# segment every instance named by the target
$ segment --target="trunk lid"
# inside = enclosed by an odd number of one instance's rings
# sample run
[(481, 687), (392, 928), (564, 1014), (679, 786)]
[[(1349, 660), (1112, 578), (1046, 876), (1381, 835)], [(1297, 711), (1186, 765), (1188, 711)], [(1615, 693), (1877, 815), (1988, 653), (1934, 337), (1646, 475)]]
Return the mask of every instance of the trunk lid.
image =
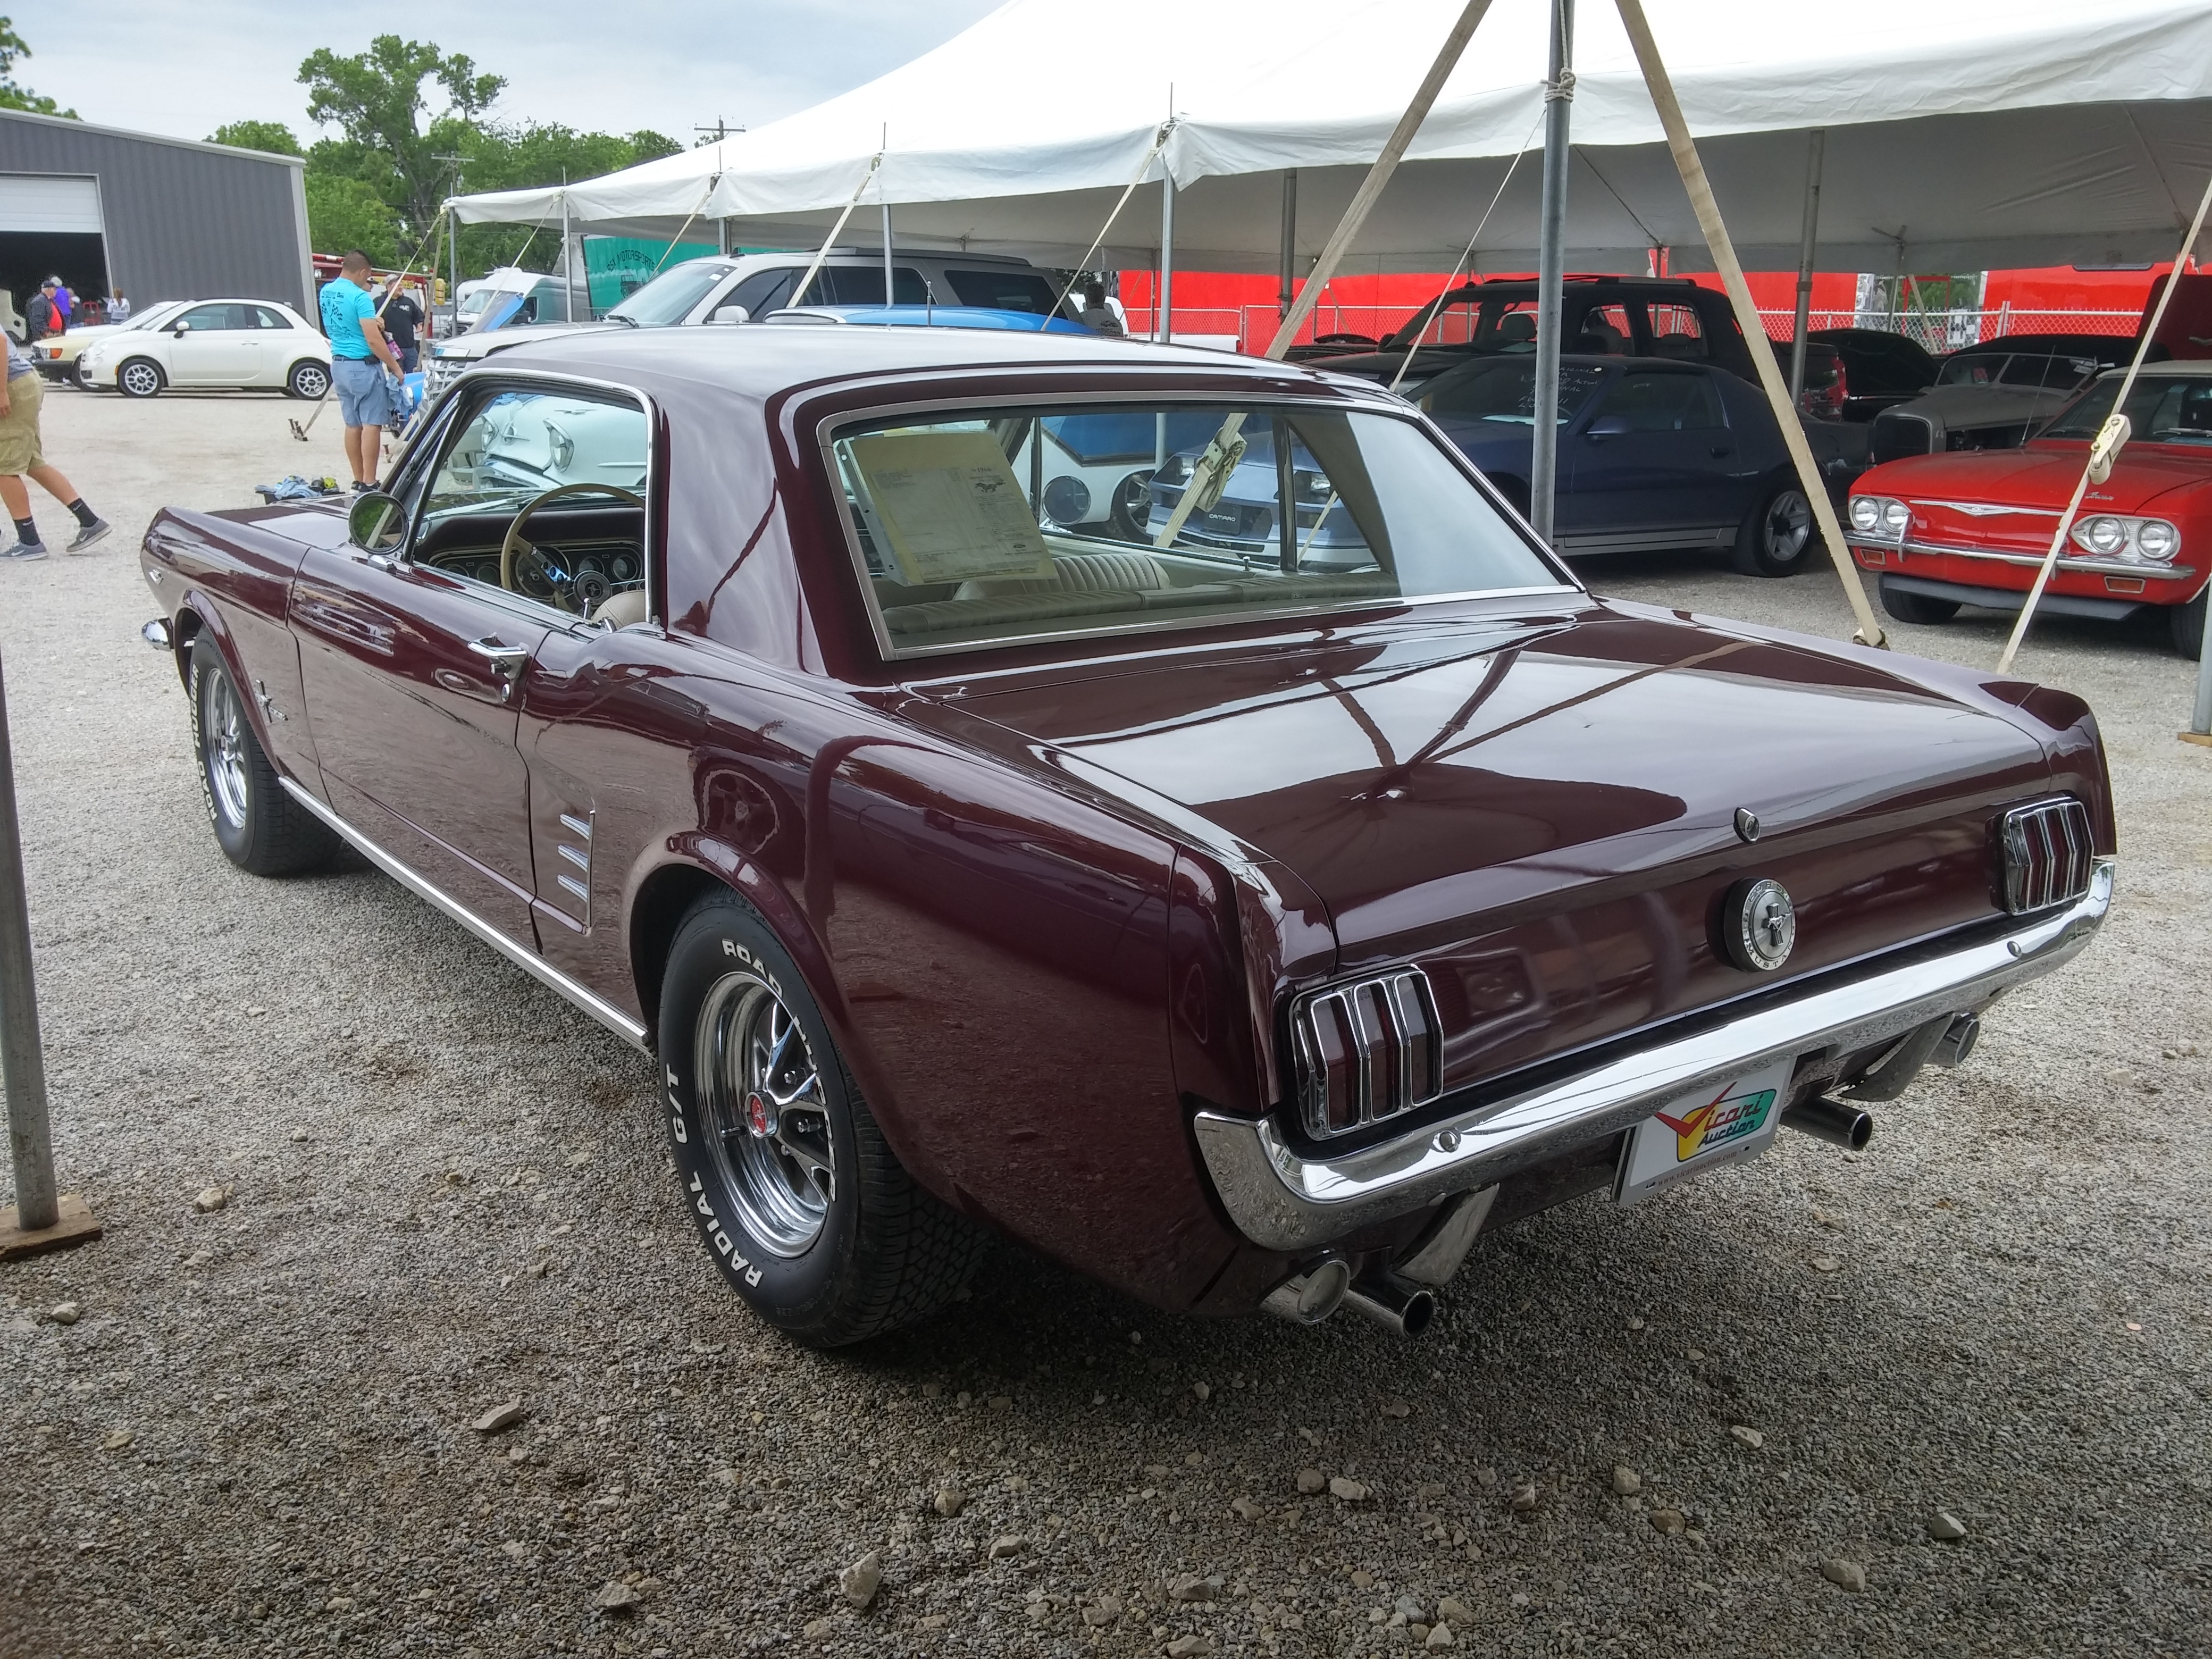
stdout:
[[(1325, 904), (1338, 939), (1340, 974), (1410, 960), (1429, 971), (1446, 1034), (1446, 1087), (1996, 914), (1989, 830), (1996, 807), (2048, 791), (2051, 766), (2040, 745), (1993, 702), (1964, 702), (1877, 659), (1632, 606), (1593, 605), (1565, 620), (1516, 624), (1449, 612), (1348, 633), (968, 682), (945, 702), (1020, 736), (1031, 764), (1128, 781), (1137, 804), (1165, 798), (1297, 876)], [(1765, 875), (1784, 882), (1798, 905), (1798, 944), (1778, 974), (1753, 975), (1732, 966), (1716, 947), (1713, 925), (1723, 895), (1735, 880)], [(1760, 820), (1756, 842), (1738, 836), (1739, 808)]]

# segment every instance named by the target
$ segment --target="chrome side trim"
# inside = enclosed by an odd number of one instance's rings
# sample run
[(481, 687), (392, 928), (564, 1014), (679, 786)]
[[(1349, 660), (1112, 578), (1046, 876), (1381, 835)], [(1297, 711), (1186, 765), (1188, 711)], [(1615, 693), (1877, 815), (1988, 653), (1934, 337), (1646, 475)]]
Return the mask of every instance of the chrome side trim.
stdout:
[(547, 962), (512, 941), (370, 839), (289, 777), (279, 779), (288, 793), (380, 869), (633, 1045), (649, 1053), (646, 1027)]
[[(1846, 534), (1847, 544), (1854, 549), (1863, 548), (1870, 551), (1911, 553), (1935, 556), (1970, 559), (2037, 568), (2044, 562), (2044, 556), (1955, 547), (1910, 538), (1903, 542)], [(2056, 567), (2060, 571), (2118, 575), (2155, 580), (2191, 579), (2198, 574), (2195, 568), (2139, 562), (2062, 556)]]
[(2113, 898), (2115, 860), (2099, 858), (2087, 893), (2075, 904), (2000, 937), (1886, 968), (1876, 963), (1859, 978), (1730, 1019), (1717, 1028), (1655, 1045), (1355, 1152), (1310, 1158), (1286, 1143), (1274, 1121), (1200, 1110), (1193, 1125), (1205, 1162), (1231, 1218), (1250, 1241), (1269, 1250), (1304, 1251), (1455, 1193), (1486, 1186), (1557, 1153), (1628, 1127), (1670, 1099), (1771, 1062), (1826, 1047), (1858, 1049), (1898, 1036), (1945, 1014), (1978, 1010), (2001, 992), (2053, 970), (2079, 951), (2105, 920)]

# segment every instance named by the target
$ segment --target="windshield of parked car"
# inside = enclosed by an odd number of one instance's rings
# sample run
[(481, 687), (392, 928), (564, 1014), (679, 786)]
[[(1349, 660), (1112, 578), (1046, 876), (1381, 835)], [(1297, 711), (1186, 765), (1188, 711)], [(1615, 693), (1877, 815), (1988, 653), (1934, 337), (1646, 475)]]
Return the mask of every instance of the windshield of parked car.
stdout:
[[(960, 306), (1024, 312), (1040, 315), (1053, 312), (1058, 289), (1036, 270), (1020, 268), (963, 268), (949, 266), (944, 275)], [(880, 301), (882, 283), (878, 279), (875, 297)], [(947, 296), (938, 295), (940, 304)]]
[(644, 414), (634, 403), (605, 401), (563, 391), (503, 390), (489, 394), (447, 443), (422, 503), (426, 523), (459, 514), (511, 509), (525, 500), (562, 484), (606, 483), (635, 492), (643, 489), (647, 469), (647, 432)]
[[(1457, 367), (1421, 385), (1414, 397), (1419, 406), (1436, 418), (1457, 424), (1473, 422), (1503, 427), (1534, 426), (1536, 370), (1534, 360), (1504, 359)], [(1595, 365), (1564, 363), (1559, 368), (1559, 424), (1565, 426), (1574, 418), (1606, 376), (1606, 371)]]
[(2100, 366), (2094, 358), (2042, 353), (1960, 354), (1944, 362), (1938, 374), (1937, 386), (1978, 386), (2001, 385), (2012, 387), (2069, 389), (2097, 373)]
[[(1286, 404), (1238, 407), (1118, 404), (1062, 405), (858, 424), (837, 431), (830, 445), (880, 642), (891, 654), (1333, 611), (1447, 595), (1565, 588), (1567, 581), (1492, 505), (1461, 465), (1415, 421), (1381, 412)], [(1178, 526), (1173, 520), (1195, 480), (1200, 492)]]
[(678, 325), (732, 268), (727, 262), (711, 258), (684, 262), (661, 272), (629, 295), (606, 313), (608, 318), (648, 328)]
[[(2212, 373), (2203, 376), (2147, 376), (2137, 380), (2124, 406), (2134, 441), (2212, 446)], [(2114, 373), (2064, 410), (2037, 435), (2042, 439), (2092, 439), (2111, 414), (2123, 376)]]

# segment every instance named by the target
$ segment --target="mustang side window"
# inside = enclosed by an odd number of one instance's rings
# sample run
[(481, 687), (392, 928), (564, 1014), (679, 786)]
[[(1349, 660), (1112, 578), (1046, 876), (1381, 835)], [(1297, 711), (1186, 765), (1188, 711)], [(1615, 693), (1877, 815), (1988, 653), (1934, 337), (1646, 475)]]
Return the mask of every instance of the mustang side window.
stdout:
[[(449, 423), (439, 458), (416, 510), (410, 556), (414, 562), (587, 617), (616, 623), (641, 619), (644, 570), (644, 491), (647, 472), (648, 436), (645, 415), (639, 406), (567, 389), (493, 389)], [(625, 593), (638, 595), (602, 617), (602, 609)]]
[(860, 425), (836, 433), (830, 445), (881, 642), (894, 654), (1103, 630), (1150, 629), (1492, 591), (1560, 588), (1563, 582), (1419, 425), (1391, 415), (1307, 405), (1230, 408), (1112, 404)]

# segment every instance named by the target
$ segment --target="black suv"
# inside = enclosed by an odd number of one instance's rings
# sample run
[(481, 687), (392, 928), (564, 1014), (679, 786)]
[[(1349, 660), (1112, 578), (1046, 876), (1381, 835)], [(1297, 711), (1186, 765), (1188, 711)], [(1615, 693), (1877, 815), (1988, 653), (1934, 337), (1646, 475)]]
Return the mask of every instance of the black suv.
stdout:
[[(1758, 374), (1726, 295), (1681, 278), (1569, 276), (1563, 285), (1562, 351), (1571, 354), (1662, 358), (1712, 364), (1756, 384)], [(1324, 362), (1328, 368), (1388, 384), (1411, 349), (1416, 356), (1401, 386), (1405, 390), (1471, 356), (1534, 352), (1539, 284), (1533, 279), (1511, 278), (1472, 283), (1445, 293), (1379, 343), (1340, 335), (1288, 353), (1294, 361)]]

